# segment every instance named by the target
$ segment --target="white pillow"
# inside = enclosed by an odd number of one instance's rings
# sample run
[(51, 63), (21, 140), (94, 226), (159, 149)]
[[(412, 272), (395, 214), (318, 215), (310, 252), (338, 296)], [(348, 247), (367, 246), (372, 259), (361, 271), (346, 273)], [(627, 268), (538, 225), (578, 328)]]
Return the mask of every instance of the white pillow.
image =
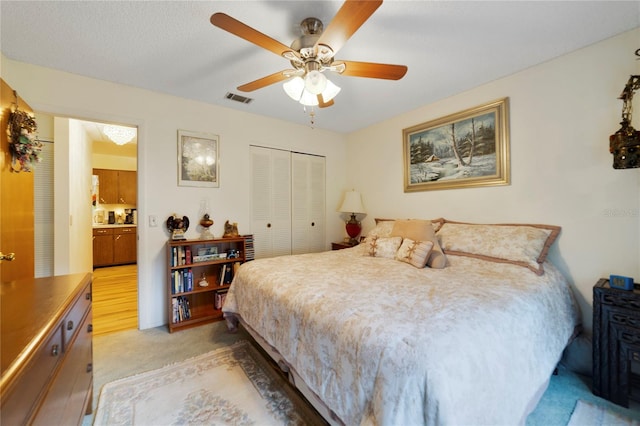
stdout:
[(382, 238), (375, 236), (365, 238), (365, 242), (360, 244), (363, 248), (363, 253), (365, 256), (380, 257), (395, 259), (396, 253), (402, 242), (402, 237), (396, 237)]
[(479, 224), (445, 221), (437, 234), (442, 248), (447, 255), (451, 254), (479, 258), (496, 262), (511, 263), (526, 267), (540, 275), (544, 274), (543, 264), (550, 248), (560, 232), (560, 227), (551, 225), (529, 224)]
[(408, 263), (417, 268), (424, 268), (426, 265), (434, 245), (433, 241), (415, 241), (406, 237), (402, 242), (402, 243), (396, 254), (396, 260)]

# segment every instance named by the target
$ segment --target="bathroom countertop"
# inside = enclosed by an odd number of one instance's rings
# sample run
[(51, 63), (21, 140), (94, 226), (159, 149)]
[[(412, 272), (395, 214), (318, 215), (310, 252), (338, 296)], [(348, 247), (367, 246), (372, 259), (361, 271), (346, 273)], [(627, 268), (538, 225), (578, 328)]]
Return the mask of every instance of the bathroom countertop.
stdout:
[(112, 228), (131, 227), (137, 227), (137, 225), (135, 224), (93, 224), (93, 228)]

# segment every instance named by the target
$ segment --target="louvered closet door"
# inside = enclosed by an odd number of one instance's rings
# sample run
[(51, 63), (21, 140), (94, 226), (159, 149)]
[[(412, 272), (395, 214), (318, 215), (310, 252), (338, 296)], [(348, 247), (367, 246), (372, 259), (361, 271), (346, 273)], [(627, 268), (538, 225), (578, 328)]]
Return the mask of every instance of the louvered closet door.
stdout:
[(292, 254), (298, 254), (325, 251), (325, 157), (299, 153), (292, 153)]
[(254, 237), (255, 258), (263, 258), (291, 254), (291, 153), (287, 151), (250, 146), (252, 178), (251, 176), (251, 231)]

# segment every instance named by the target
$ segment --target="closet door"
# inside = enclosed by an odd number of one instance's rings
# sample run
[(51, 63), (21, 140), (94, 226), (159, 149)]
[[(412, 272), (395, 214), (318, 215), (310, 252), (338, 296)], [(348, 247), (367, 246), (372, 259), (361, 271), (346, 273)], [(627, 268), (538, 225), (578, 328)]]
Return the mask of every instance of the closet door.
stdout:
[(291, 254), (291, 153), (287, 151), (251, 146), (250, 150), (252, 175), (251, 180), (251, 231), (254, 236), (255, 259)]
[(325, 251), (325, 157), (299, 153), (292, 153), (292, 254), (298, 254)]

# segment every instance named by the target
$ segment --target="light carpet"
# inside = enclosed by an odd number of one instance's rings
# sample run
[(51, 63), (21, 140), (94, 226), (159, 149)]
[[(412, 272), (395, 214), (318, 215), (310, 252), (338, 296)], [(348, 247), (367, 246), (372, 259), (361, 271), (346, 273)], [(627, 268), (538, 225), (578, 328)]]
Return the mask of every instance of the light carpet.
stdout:
[(640, 426), (640, 422), (623, 416), (603, 407), (580, 400), (576, 404), (574, 411), (567, 426)]
[(240, 341), (226, 348), (218, 349), (196, 357), (155, 370), (118, 380), (104, 385), (100, 394), (94, 425), (182, 425), (191, 424), (242, 425), (305, 425), (324, 424), (319, 415), (310, 408), (281, 375), (276, 372), (252, 344), (246, 341)]

